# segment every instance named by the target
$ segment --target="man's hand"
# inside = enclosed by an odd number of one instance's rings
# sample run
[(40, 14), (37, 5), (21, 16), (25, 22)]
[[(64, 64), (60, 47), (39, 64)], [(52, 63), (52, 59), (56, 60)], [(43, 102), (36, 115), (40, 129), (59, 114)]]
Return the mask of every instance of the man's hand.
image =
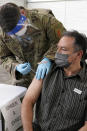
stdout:
[(31, 71), (31, 67), (30, 63), (23, 63), (25, 64), (20, 64), (16, 66), (16, 70), (22, 74), (22, 75), (26, 75), (27, 74)]
[(39, 64), (36, 72), (36, 78), (37, 80), (42, 79), (46, 76), (44, 75), (47, 75), (51, 66), (51, 63), (49, 59), (48, 58), (44, 58)]

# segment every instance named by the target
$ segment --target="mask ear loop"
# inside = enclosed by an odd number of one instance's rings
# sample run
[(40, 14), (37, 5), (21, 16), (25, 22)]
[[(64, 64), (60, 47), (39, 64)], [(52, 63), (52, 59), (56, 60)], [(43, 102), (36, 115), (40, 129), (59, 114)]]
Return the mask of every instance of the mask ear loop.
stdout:
[(40, 29), (32, 24), (31, 23), (29, 19), (27, 19), (28, 23), (28, 27), (29, 26), (37, 30)]
[(18, 36), (22, 37), (24, 34), (25, 36), (25, 34), (27, 31), (27, 24), (24, 24), (22, 28), (20, 28), (22, 29), (17, 32), (18, 33), (14, 33)]

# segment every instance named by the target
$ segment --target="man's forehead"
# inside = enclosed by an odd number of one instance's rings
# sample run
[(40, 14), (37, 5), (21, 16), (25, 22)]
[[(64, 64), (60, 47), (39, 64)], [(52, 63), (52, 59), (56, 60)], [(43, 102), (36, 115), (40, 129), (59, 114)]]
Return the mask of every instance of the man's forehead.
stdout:
[(69, 47), (73, 47), (74, 46), (75, 38), (70, 36), (63, 36), (60, 40), (58, 44), (58, 46)]

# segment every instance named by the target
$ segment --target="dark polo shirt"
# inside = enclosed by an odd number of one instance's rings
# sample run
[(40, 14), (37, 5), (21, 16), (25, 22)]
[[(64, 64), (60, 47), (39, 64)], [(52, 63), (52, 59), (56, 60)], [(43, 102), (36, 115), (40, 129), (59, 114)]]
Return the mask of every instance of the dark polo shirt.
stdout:
[(72, 76), (68, 77), (65, 76), (64, 73), (63, 69), (55, 66), (55, 64), (54, 64), (51, 69), (51, 70), (47, 76), (46, 77), (43, 83), (43, 86), (41, 94), (37, 102), (36, 107), (36, 122), (41, 126), (42, 130), (43, 131), (76, 131), (83, 126), (85, 121), (87, 121), (87, 72), (85, 64), (84, 66), (80, 72)]

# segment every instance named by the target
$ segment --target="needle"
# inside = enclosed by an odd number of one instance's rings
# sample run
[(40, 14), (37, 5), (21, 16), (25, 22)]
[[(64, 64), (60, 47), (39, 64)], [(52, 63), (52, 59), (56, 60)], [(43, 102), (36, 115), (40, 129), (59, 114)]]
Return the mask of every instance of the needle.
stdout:
[(36, 73), (31, 67), (31, 71), (36, 74)]

